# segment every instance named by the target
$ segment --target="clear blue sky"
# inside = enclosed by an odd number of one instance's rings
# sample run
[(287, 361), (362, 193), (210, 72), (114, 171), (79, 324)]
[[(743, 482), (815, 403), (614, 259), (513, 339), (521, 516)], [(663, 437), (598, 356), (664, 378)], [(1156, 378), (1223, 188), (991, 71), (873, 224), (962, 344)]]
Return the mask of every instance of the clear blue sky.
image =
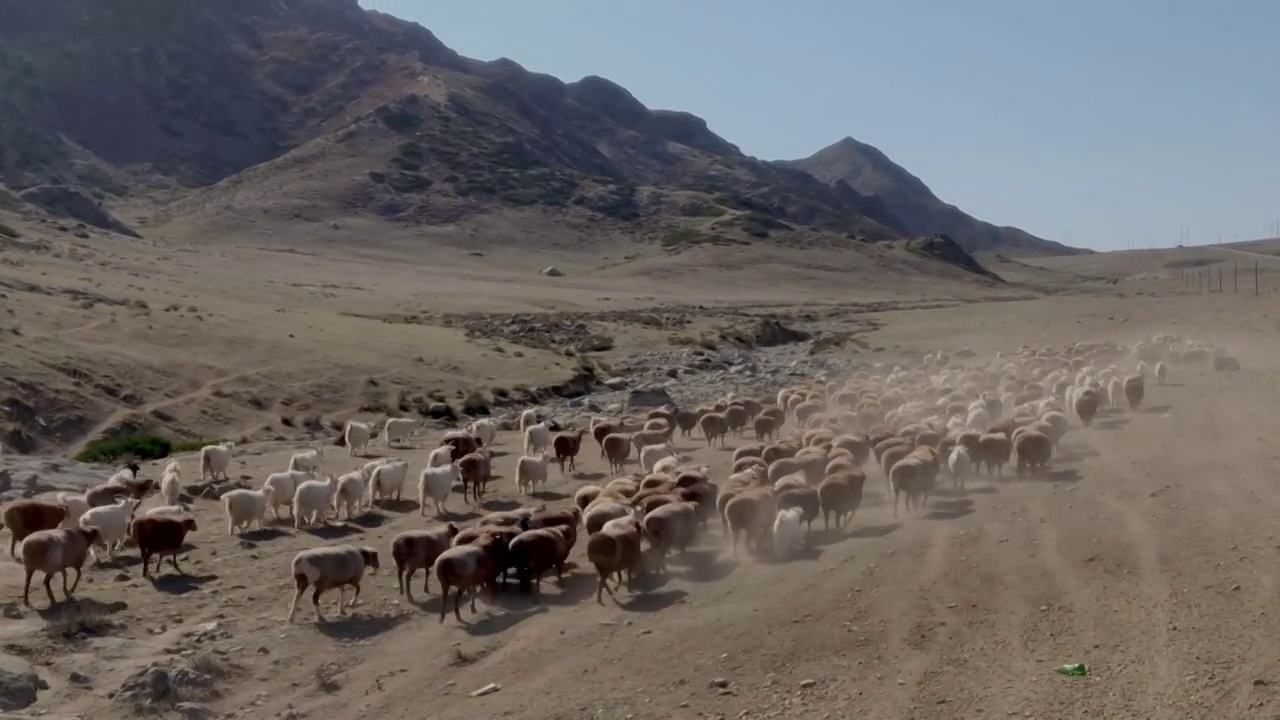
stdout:
[(1280, 218), (1280, 88), (1275, 84), (1280, 3), (1272, 0), (843, 0), (470, 0), (442, 3), (419, 0), (361, 0), (362, 5), (418, 22), (459, 53), (479, 59), (511, 58), (525, 67), (570, 81), (592, 74), (612, 79), (651, 107), (686, 110), (705, 118), (713, 130), (751, 155), (771, 159), (803, 157), (847, 135), (873, 145), (923, 180), (939, 197), (986, 221), (1018, 226), (1043, 237), (1098, 249), (1175, 244), (1184, 225), (1194, 243), (1263, 237)]

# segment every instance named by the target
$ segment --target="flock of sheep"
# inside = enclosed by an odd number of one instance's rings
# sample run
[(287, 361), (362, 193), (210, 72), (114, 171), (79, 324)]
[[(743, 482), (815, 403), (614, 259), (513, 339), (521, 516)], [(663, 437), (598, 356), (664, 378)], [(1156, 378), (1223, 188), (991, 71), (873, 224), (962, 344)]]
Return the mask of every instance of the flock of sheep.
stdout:
[[(1163, 385), (1171, 365), (1197, 365), (1216, 358), (1213, 347), (1163, 333), (1130, 346), (1093, 342), (997, 353), (992, 361), (978, 362), (970, 351), (929, 353), (914, 363), (867, 366), (842, 382), (818, 381), (783, 389), (767, 401), (729, 396), (707, 407), (652, 409), (640, 428), (628, 430), (620, 419), (593, 418), (586, 429), (561, 431), (530, 409), (519, 417), (523, 451), (513, 467), (516, 491), (530, 495), (545, 486), (554, 460), (562, 473), (576, 469), (585, 436), (590, 433), (616, 479), (578, 488), (567, 510), (538, 505), (483, 515), (466, 529), (453, 522), (402, 532), (390, 542), (401, 594), (412, 600), (412, 576), (424, 570), (424, 594), (435, 576), (442, 594), (439, 619), (444, 620), (451, 590), (455, 618), (468, 598), (473, 614), (479, 589), (501, 592), (513, 574), (523, 589), (538, 585), (548, 572), (562, 578), (570, 553), (585, 533), (585, 557), (597, 574), (597, 602), (643, 573), (665, 573), (667, 555), (685, 551), (716, 518), (736, 557), (741, 545), (754, 554), (785, 559), (806, 544), (814, 521), (821, 517), (826, 529), (846, 530), (862, 503), (867, 464), (873, 457), (898, 515), (900, 499), (908, 510), (923, 507), (941, 475), (959, 489), (978, 471), (1001, 476), (1012, 461), (1018, 475), (1044, 472), (1066, 432), (1076, 423), (1087, 428), (1103, 407), (1139, 407), (1149, 378)], [(181, 468), (171, 460), (158, 483), (139, 479), (133, 462), (87, 493), (16, 501), (3, 510), (3, 524), (12, 534), (10, 551), (25, 567), (23, 599), (28, 606), (31, 579), (40, 570), (52, 606), (51, 577), (61, 573), (64, 595), (74, 592), (87, 558), (114, 555), (130, 538), (139, 549), (146, 576), (150, 558), (169, 557), (175, 569), (187, 535), (198, 528), (181, 498)], [(318, 447), (293, 454), (286, 470), (270, 474), (259, 489), (231, 489), (221, 497), (229, 535), (262, 526), (268, 512), (278, 521), (286, 507), (296, 528), (360, 514), (400, 498), (410, 477), (406, 460), (383, 456), (343, 475), (318, 477), (324, 452)], [(493, 475), (490, 451), (499, 431), (495, 421), (484, 419), (445, 434), (416, 478), (420, 513), (425, 516), (428, 499), (439, 516), (458, 487), (464, 500), (480, 502)], [(321, 593), (337, 587), (339, 614), (355, 604), (365, 572), (379, 568), (379, 552), (369, 547), (340, 544), (304, 549), (291, 562), (294, 587), (289, 622), (308, 588), (319, 621)], [(672, 448), (676, 431), (686, 438), (698, 432), (709, 446), (724, 446), (730, 433), (755, 439), (734, 449), (729, 470), (717, 479), (708, 465), (690, 465)], [(201, 478), (227, 478), (233, 444), (206, 445), (199, 454)], [(415, 420), (392, 418), (381, 427), (380, 439), (389, 449), (406, 444), (420, 424)], [(371, 425), (350, 421), (343, 433), (348, 454), (362, 455), (374, 436)], [(142, 499), (157, 491), (165, 504), (137, 513)], [(639, 471), (626, 472), (633, 458)]]

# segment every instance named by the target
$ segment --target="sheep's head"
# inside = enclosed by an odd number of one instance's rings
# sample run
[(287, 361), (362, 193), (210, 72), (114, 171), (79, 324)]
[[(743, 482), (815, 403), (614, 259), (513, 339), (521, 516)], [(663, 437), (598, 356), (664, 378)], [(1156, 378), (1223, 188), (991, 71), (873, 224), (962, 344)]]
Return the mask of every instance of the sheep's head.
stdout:
[(197, 529), (197, 524), (195, 518), (187, 517), (182, 520), (182, 525), (187, 532), (195, 532)]
[(133, 477), (136, 478), (139, 471), (140, 471), (140, 467), (135, 461), (130, 461), (125, 467), (131, 471)]
[(55, 507), (59, 510), (55, 511), (57, 522), (61, 523), (70, 513), (69, 507), (63, 503), (58, 503)]
[(456, 524), (451, 522), (447, 524), (446, 529), (447, 535), (451, 538), (456, 537), (460, 531), (460, 528)]
[(360, 547), (359, 551), (366, 568), (375, 573), (379, 568), (379, 560), (377, 551), (368, 547)]

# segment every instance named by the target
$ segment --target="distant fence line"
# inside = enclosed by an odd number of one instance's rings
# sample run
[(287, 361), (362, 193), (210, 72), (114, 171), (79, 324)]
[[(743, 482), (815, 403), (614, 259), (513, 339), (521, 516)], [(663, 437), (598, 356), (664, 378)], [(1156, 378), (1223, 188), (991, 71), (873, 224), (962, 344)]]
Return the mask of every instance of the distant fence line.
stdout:
[[(1184, 270), (1181, 274), (1181, 282), (1183, 286), (1196, 289), (1197, 292), (1222, 293), (1225, 287), (1223, 266), (1219, 263), (1216, 267), (1216, 280), (1213, 266), (1192, 271)], [(1259, 295), (1261, 291), (1259, 262), (1255, 261), (1252, 271), (1253, 289), (1255, 295)], [(1233, 266), (1233, 293), (1240, 293), (1240, 267), (1237, 261)], [(1246, 277), (1246, 293), (1247, 291), (1249, 270), (1246, 265), (1245, 271)]]

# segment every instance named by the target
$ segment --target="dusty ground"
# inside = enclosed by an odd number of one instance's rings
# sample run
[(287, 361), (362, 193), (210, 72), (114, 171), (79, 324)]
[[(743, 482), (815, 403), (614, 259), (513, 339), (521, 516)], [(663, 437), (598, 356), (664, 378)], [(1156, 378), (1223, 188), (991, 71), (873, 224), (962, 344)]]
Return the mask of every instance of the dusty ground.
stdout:
[[(1244, 361), (1241, 373), (1177, 370), (1166, 387), (1150, 387), (1143, 412), (1108, 415), (1094, 430), (1072, 429), (1048, 482), (974, 483), (966, 495), (944, 493), (923, 513), (893, 521), (874, 468), (850, 538), (824, 537), (813, 557), (778, 564), (727, 558), (716, 525), (668, 582), (600, 607), (591, 596), (593, 581), (581, 570), (537, 599), (486, 599), (465, 625), (437, 622), (438, 595), (415, 607), (396, 599), (393, 572), (372, 577), (353, 621), (284, 627), (292, 553), (328, 540), (288, 528), (244, 542), (227, 535), (215, 502), (195, 501), (201, 526), (181, 564), (195, 578), (143, 582), (135, 564), (87, 572), (77, 609), (45, 613), (7, 607), (0, 634), (5, 652), (34, 663), (48, 687), (28, 710), (52, 716), (137, 717), (111, 698), (127, 677), (154, 662), (189, 665), (214, 677), (214, 692), (182, 688), (189, 718), (209, 712), (230, 717), (433, 718), (958, 717), (1254, 718), (1277, 715), (1276, 612), (1274, 455), (1266, 429), (1277, 411), (1275, 322), (1266, 294), (1199, 294), (1182, 286), (1168, 259), (1096, 258), (1019, 264), (1020, 282), (1054, 282), (1057, 295), (1040, 300), (973, 304), (982, 293), (940, 283), (912, 295), (866, 271), (837, 286), (830, 270), (793, 268), (790, 285), (770, 281), (770, 270), (743, 265), (713, 282), (689, 269), (655, 256), (643, 280), (547, 250), (517, 259), (452, 251), (446, 276), (375, 253), (348, 262), (268, 245), (78, 248), (62, 240), (1, 253), (5, 325), (19, 329), (0, 356), (7, 377), (48, 377), (47, 392), (99, 428), (157, 410), (175, 419), (157, 422), (208, 436), (285, 433), (278, 416), (319, 411), (328, 420), (359, 413), (360, 387), (379, 365), (400, 386), (451, 393), (477, 374), (494, 383), (555, 381), (577, 361), (551, 351), (494, 352), (448, 328), (354, 318), (349, 312), (574, 310), (724, 303), (806, 305), (824, 318), (860, 302), (863, 333), (890, 359), (903, 351), (968, 346), (980, 351), (1090, 339), (1134, 340), (1162, 330), (1221, 344)], [(372, 544), (385, 553), (395, 532), (435, 522), (410, 507), (344, 530), (346, 541)], [(252, 443), (239, 450), (231, 474), (257, 479), (283, 466), (298, 441)], [(620, 330), (611, 361), (664, 340), (674, 331)], [(606, 470), (591, 446), (576, 478), (556, 478), (549, 490), (564, 496)], [(723, 477), (729, 453), (699, 449), (697, 440), (680, 446)], [(429, 431), (404, 455), (415, 473), (440, 431)], [(0, 597), (19, 597), (20, 566), (3, 564)], [(510, 501), (511, 454), (499, 459), (496, 501)], [(93, 383), (113, 383), (117, 400), (81, 406)], [(1088, 663), (1091, 677), (1067, 679), (1052, 670), (1067, 661)], [(87, 471), (66, 464), (41, 481), (68, 484)], [(895, 303), (949, 298), (942, 308), (893, 310)], [(333, 449), (327, 471), (347, 470), (360, 462)], [(261, 406), (229, 402), (218, 394), (255, 393)], [(699, 317), (679, 333), (709, 332), (715, 320)], [(567, 272), (561, 279), (536, 274), (553, 262)], [(468, 695), (491, 682), (503, 688), (482, 698)], [(108, 299), (80, 307), (90, 290)], [(318, 392), (326, 383), (347, 408)], [(503, 435), (498, 449), (511, 453), (513, 436)]]

